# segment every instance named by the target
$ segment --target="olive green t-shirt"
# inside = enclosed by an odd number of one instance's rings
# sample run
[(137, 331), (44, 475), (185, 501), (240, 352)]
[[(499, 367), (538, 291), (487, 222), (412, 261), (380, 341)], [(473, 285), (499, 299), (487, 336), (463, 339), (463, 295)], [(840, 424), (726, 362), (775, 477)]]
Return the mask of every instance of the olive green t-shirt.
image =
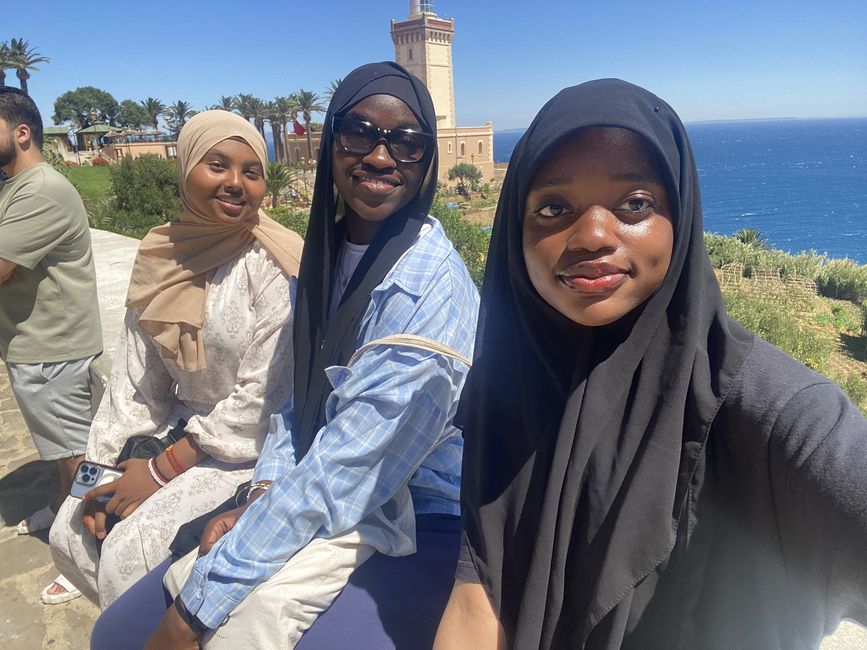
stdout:
[(0, 258), (18, 265), (11, 279), (0, 285), (0, 357), (12, 363), (46, 363), (74, 360), (101, 353), (102, 337), (90, 234), (86, 213), (80, 197), (69, 181), (49, 165), (41, 162), (0, 183)]

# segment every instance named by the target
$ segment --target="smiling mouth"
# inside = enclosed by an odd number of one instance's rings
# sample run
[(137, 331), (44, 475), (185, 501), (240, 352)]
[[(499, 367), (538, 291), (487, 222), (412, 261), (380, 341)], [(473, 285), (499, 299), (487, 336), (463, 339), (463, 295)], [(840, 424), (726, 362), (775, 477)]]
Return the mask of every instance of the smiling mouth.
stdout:
[(239, 197), (223, 196), (217, 196), (216, 199), (224, 213), (231, 217), (239, 217), (246, 205), (246, 201)]
[(606, 263), (591, 263), (583, 262), (570, 266), (565, 270), (557, 273), (558, 280), (571, 290), (583, 293), (602, 293), (613, 291), (625, 282), (629, 275), (628, 271), (614, 265)]
[(353, 175), (353, 182), (362, 190), (373, 195), (382, 195), (389, 194), (400, 186), (399, 181), (390, 178), (369, 176), (365, 175)]

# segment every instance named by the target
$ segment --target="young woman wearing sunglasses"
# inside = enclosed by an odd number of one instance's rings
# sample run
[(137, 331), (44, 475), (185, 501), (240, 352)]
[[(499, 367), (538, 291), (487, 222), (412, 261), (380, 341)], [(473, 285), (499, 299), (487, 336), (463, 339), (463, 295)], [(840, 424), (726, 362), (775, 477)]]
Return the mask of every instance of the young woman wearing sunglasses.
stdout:
[(465, 357), (471, 354), (479, 296), (464, 265), (436, 220), (428, 216), (437, 178), (435, 111), (425, 85), (394, 63), (364, 65), (347, 76), (333, 98), (326, 117), (311, 216), (293, 302), (294, 383), (292, 400), (274, 420), (254, 475), (256, 490), (249, 505), (218, 518), (205, 531), (203, 551), (168, 613), (160, 580), (166, 567), (154, 572), (102, 616), (94, 632), (93, 647), (118, 647), (118, 638), (137, 648), (166, 613), (147, 648), (224, 647), (371, 648), (430, 647), (451, 586), (460, 541), (459, 496), (462, 438), (451, 423), (468, 365), (449, 355), (374, 341), (396, 334), (419, 335), (443, 344)]

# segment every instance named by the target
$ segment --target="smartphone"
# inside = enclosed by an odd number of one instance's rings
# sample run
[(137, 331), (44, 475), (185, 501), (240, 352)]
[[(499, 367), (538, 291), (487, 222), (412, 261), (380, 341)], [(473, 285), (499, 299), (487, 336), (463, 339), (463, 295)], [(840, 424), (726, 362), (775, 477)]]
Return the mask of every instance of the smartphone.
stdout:
[[(110, 466), (84, 460), (80, 462), (76, 470), (75, 477), (70, 490), (70, 496), (81, 498), (89, 491), (97, 487), (111, 482), (123, 475), (123, 471)], [(110, 493), (96, 498), (99, 502), (106, 503), (111, 499)]]

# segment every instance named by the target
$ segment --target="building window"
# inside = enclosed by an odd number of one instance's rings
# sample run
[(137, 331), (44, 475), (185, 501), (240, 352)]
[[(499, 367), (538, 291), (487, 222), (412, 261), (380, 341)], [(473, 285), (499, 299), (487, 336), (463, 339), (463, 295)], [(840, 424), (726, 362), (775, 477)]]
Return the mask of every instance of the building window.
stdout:
[(466, 143), (462, 142), (460, 144), (460, 157), (465, 157), (465, 144)]
[(453, 152), (452, 143), (448, 141), (448, 145), (447, 149), (449, 154), (450, 154)]
[(480, 140), (478, 142), (478, 153), (480, 156), (483, 152), (483, 142), (484, 141)]
[(413, 55), (412, 48), (409, 48), (408, 53), (408, 58), (410, 61), (413, 60)]

